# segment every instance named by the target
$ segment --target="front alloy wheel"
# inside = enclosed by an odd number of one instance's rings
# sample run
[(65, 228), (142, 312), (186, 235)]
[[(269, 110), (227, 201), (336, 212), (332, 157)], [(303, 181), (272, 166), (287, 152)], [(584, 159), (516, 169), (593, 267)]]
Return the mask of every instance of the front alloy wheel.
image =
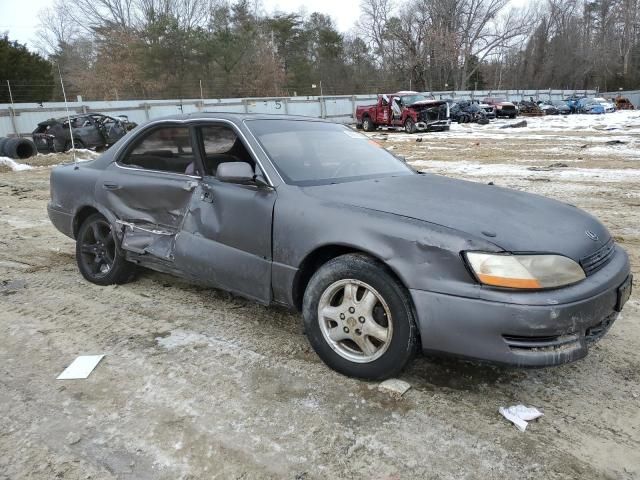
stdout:
[(414, 122), (411, 118), (407, 118), (404, 125), (405, 131), (406, 133), (411, 134), (415, 133), (417, 130), (417, 128)]
[(406, 289), (383, 263), (364, 254), (354, 253), (340, 256), (328, 261), (315, 272), (305, 290), (303, 301), (303, 315), (306, 334), (314, 350), (329, 367), (345, 375), (373, 380), (388, 378), (398, 374), (414, 356), (418, 342), (418, 337), (411, 299)]
[(321, 298), (318, 307), (318, 321), (324, 338), (339, 355), (348, 360), (359, 363), (366, 363), (374, 361), (385, 353), (389, 346), (393, 333), (393, 324), (388, 305), (375, 289), (366, 283), (353, 279), (345, 279), (335, 282), (326, 289)]

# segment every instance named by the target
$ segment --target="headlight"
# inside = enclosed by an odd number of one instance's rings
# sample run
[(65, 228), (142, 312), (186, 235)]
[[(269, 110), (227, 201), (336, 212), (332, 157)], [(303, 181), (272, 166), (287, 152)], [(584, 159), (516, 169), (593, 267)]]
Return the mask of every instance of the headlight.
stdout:
[(585, 274), (582, 268), (574, 261), (566, 257), (558, 255), (522, 255), (494, 254), (474, 252), (467, 252), (465, 255), (470, 266), (481, 283), (494, 286), (523, 289), (539, 289), (559, 287), (575, 283), (585, 278)]

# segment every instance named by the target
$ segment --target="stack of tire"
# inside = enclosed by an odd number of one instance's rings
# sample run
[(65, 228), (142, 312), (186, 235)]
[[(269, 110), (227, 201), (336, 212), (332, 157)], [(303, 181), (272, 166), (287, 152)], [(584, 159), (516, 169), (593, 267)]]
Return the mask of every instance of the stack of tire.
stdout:
[(32, 140), (25, 138), (10, 138), (2, 137), (0, 140), (0, 157), (8, 157), (14, 159), (25, 159), (37, 155), (37, 149), (35, 144)]

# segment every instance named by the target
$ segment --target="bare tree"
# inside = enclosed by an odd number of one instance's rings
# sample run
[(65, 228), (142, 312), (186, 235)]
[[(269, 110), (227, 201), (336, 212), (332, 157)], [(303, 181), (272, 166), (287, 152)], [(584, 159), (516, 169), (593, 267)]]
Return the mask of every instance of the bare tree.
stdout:
[(52, 6), (45, 8), (38, 13), (39, 27), (36, 33), (37, 43), (37, 47), (44, 55), (53, 55), (61, 44), (69, 44), (76, 40), (79, 36), (80, 32), (78, 25), (71, 16), (67, 3), (62, 0), (55, 0)]

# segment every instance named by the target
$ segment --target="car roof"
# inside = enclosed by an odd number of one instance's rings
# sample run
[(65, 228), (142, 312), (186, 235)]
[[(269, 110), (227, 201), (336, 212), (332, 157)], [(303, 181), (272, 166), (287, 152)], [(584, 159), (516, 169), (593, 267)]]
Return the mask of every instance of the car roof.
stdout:
[(334, 123), (321, 118), (295, 115), (277, 114), (253, 113), (219, 112), (206, 111), (204, 112), (197, 112), (186, 114), (179, 114), (166, 116), (152, 119), (153, 122), (162, 121), (168, 121), (211, 120), (227, 120), (236, 123), (241, 123), (246, 120), (279, 120), (309, 121), (329, 123)]

